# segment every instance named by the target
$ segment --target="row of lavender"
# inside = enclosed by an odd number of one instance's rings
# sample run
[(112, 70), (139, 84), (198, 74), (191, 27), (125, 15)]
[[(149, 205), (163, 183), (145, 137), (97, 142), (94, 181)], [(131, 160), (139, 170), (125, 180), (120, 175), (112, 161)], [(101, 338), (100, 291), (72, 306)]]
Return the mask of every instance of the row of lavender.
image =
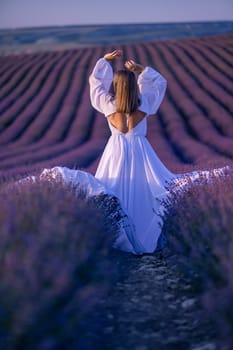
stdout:
[[(56, 165), (64, 165), (94, 170), (109, 134), (104, 118), (90, 107), (88, 77), (96, 61), (106, 51), (112, 50), (114, 46), (108, 46), (64, 51), (1, 57), (0, 94), (0, 169), (5, 172), (21, 172), (35, 168)], [(197, 167), (209, 166), (228, 163), (233, 159), (233, 126), (232, 115), (233, 111), (232, 100), (233, 82), (232, 45), (233, 39), (232, 35), (215, 37), (125, 45), (118, 45), (124, 52), (124, 58), (133, 58), (143, 63), (157, 68), (168, 80), (167, 94), (156, 119), (150, 117), (148, 136), (152, 144), (165, 164), (175, 171)], [(123, 62), (118, 62), (117, 67), (121, 66)]]
[(174, 253), (172, 264), (177, 264), (184, 281), (191, 285), (192, 295), (196, 295), (201, 302), (203, 308), (202, 317), (211, 323), (211, 327), (215, 332), (215, 340), (217, 349), (224, 350), (231, 350), (233, 342), (233, 275), (232, 271), (233, 255), (233, 235), (232, 226), (233, 204), (233, 168), (228, 167), (217, 174), (215, 170), (210, 173), (202, 173), (202, 176), (191, 179), (190, 177), (185, 176), (183, 179), (183, 186), (174, 187), (170, 192), (170, 196), (164, 201), (163, 229), (167, 236), (170, 247)]
[(112, 261), (114, 254), (112, 246), (116, 236), (119, 223), (124, 217), (117, 198), (105, 195), (98, 195), (87, 199), (85, 189), (78, 186), (64, 185), (59, 178), (50, 181), (47, 175), (36, 179), (29, 177), (19, 181), (0, 181), (0, 275), (1, 279), (0, 290), (0, 339), (1, 349), (10, 350), (23, 349), (54, 350), (67, 348), (76, 350), (102, 348), (99, 334), (103, 325), (103, 310), (97, 307), (101, 299), (105, 298), (117, 276), (117, 266)]

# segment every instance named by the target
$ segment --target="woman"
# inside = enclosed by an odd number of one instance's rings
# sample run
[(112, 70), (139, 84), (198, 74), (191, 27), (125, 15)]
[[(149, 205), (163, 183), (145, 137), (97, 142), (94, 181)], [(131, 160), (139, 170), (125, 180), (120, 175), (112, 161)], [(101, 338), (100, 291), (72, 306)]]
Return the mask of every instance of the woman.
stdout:
[[(97, 169), (95, 176), (80, 170), (74, 170), (64, 167), (55, 167), (51, 169), (44, 169), (40, 176), (51, 180), (59, 178), (65, 182), (84, 186), (88, 196), (95, 196), (103, 193), (115, 196), (119, 199), (122, 210), (122, 218), (114, 247), (118, 249), (136, 254), (151, 253), (156, 250), (161, 232), (161, 215), (162, 211), (161, 200), (168, 195), (167, 188), (168, 184), (180, 187), (187, 184), (186, 178), (194, 180), (202, 174), (208, 175), (209, 171), (195, 172), (187, 174), (173, 174), (166, 168), (157, 156), (146, 137), (148, 116), (156, 113), (163, 99), (167, 84), (163, 76), (151, 67), (145, 67), (131, 60), (125, 62), (125, 69), (119, 71), (114, 74), (110, 63), (114, 60), (122, 57), (122, 50), (115, 50), (98, 60), (89, 78), (91, 102), (94, 108), (104, 114), (108, 123), (111, 132), (111, 136), (108, 141)], [(214, 170), (216, 175), (221, 174), (222, 168)], [(113, 82), (114, 96), (109, 92)]]
[[(116, 247), (127, 251), (149, 253), (154, 252), (161, 232), (159, 210), (160, 212), (160, 201), (167, 193), (165, 185), (176, 177), (162, 163), (157, 156), (146, 138), (147, 124), (147, 117), (157, 111), (163, 99), (166, 88), (166, 80), (155, 70), (150, 67), (145, 67), (131, 60), (125, 62), (126, 69), (118, 71), (114, 74), (110, 63), (114, 60), (122, 57), (122, 50), (115, 50), (98, 60), (89, 79), (90, 85), (90, 94), (91, 102), (94, 108), (105, 115), (111, 132), (111, 136), (106, 146), (96, 172), (95, 177), (107, 186), (120, 200), (122, 206), (132, 220), (135, 226), (135, 235), (128, 243), (124, 241), (124, 237), (119, 238)], [(113, 82), (114, 96), (108, 92)], [(135, 73), (139, 73), (137, 80)]]

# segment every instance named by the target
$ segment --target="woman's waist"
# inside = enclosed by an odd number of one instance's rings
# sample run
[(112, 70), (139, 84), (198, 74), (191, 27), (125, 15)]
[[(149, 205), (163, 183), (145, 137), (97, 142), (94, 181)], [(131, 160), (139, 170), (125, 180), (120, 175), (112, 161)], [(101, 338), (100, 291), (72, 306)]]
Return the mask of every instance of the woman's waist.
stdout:
[(117, 131), (113, 130), (111, 134), (113, 136), (128, 138), (137, 137), (145, 137), (146, 135), (146, 133), (145, 132), (141, 132), (133, 130), (131, 130), (125, 133), (120, 131)]

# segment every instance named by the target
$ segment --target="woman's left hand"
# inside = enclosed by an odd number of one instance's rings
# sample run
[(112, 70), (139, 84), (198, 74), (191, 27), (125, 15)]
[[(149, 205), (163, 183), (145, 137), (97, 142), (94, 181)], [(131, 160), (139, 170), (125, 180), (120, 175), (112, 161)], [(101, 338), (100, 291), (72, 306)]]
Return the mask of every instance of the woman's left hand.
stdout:
[(114, 50), (113, 52), (105, 54), (104, 57), (107, 60), (112, 60), (117, 59), (122, 57), (123, 53), (123, 51), (121, 50)]

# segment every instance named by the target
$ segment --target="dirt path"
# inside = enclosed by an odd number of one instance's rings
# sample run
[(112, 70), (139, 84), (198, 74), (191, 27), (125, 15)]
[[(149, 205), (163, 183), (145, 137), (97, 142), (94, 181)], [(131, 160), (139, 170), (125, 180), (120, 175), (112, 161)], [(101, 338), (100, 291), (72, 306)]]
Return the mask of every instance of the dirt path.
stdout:
[[(92, 349), (133, 350), (218, 350), (215, 341), (215, 331), (213, 325), (208, 322), (203, 320), (203, 315), (198, 296), (193, 293), (190, 285), (180, 277), (176, 264), (176, 259), (167, 250), (163, 254), (158, 252), (152, 255), (144, 255), (139, 257), (129, 254), (115, 251), (113, 254), (113, 263), (119, 264), (120, 272), (120, 279), (116, 283), (108, 298), (101, 303), (102, 310), (105, 310), (104, 317), (101, 321), (101, 329), (95, 337), (94, 346), (90, 347)], [(90, 340), (94, 336), (89, 333)], [(99, 315), (99, 321), (103, 316)]]

